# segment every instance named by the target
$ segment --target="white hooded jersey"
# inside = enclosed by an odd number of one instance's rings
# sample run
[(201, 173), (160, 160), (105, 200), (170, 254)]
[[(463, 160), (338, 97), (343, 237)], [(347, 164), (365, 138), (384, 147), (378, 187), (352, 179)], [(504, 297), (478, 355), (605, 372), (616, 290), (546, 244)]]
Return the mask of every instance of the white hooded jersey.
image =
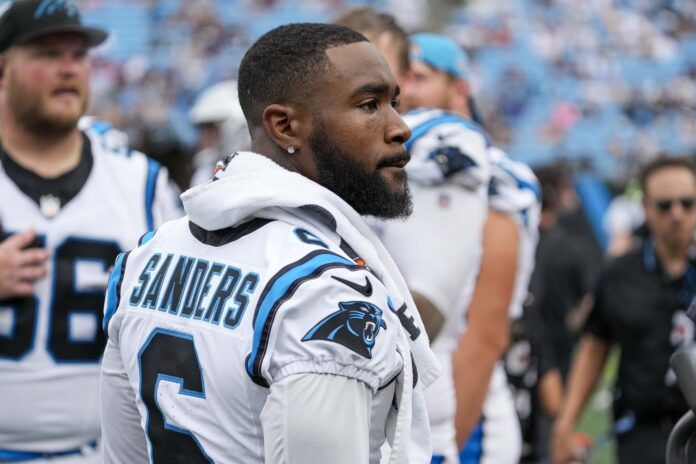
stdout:
[[(257, 154), (243, 153), (229, 159), (221, 172), (230, 176), (203, 185), (183, 195), (189, 217), (168, 223), (144, 238), (142, 246), (119, 257), (110, 280), (104, 318), (108, 339), (102, 376), (103, 408), (103, 449), (106, 463), (184, 462), (265, 463), (263, 409), (273, 385), (297, 374), (330, 374), (359, 380), (369, 387), (369, 463), (379, 463), (382, 444), (391, 443), (391, 462), (425, 462), (431, 450), (421, 387), (430, 370), (413, 370), (421, 361), (408, 341), (427, 338), (400, 292), (390, 291), (366, 238), (347, 237), (343, 232), (354, 230), (344, 217), (328, 211), (331, 206), (349, 207), (329, 191)], [(344, 240), (344, 236), (368, 252), (363, 261)], [(350, 221), (363, 221), (351, 210)]]
[(133, 247), (141, 235), (178, 212), (176, 198), (169, 189), (166, 172), (155, 162), (138, 153), (107, 150), (102, 136), (107, 132), (90, 128), (83, 133), (85, 143), (80, 163), (75, 170), (55, 180), (44, 180), (18, 166), (5, 154), (0, 155), (0, 229), (3, 239), (12, 234), (32, 228), (38, 232), (34, 246), (44, 247), (52, 254), (47, 263), (48, 275), (36, 282), (34, 297), (0, 300), (0, 451), (59, 452), (85, 445), (99, 437), (99, 366), (105, 341), (101, 328), (103, 297), (110, 269), (118, 253)]

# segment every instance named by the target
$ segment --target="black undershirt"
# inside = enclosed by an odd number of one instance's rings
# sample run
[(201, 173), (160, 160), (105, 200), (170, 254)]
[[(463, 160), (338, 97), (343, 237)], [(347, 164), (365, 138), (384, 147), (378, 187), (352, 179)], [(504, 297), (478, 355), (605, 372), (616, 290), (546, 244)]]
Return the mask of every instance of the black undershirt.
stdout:
[(45, 178), (19, 165), (0, 143), (0, 162), (4, 171), (23, 193), (33, 200), (41, 208), (41, 198), (50, 195), (58, 199), (62, 208), (78, 194), (86, 183), (93, 167), (93, 156), (91, 150), (91, 144), (88, 137), (82, 132), (83, 147), (79, 163), (75, 168), (55, 178)]

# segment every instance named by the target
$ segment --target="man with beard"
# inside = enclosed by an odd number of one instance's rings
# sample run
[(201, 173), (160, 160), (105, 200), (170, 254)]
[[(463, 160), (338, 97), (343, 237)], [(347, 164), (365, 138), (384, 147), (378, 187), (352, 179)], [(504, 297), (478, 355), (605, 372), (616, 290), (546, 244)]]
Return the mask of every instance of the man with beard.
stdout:
[(579, 458), (579, 450), (574, 448), (573, 430), (583, 408), (599, 379), (612, 345), (617, 343), (621, 352), (614, 394), (614, 415), (619, 463), (661, 464), (665, 462), (665, 449), (669, 433), (676, 422), (689, 409), (678, 387), (676, 377), (669, 365), (669, 358), (680, 346), (693, 344), (696, 334), (694, 322), (686, 315), (696, 294), (696, 262), (692, 248), (696, 219), (696, 168), (689, 159), (675, 158), (659, 158), (646, 166), (641, 175), (644, 210), (649, 236), (629, 252), (606, 263), (600, 274), (594, 294), (594, 302), (571, 368), (566, 394), (555, 423), (552, 441), (552, 459), (554, 463), (563, 464)]
[(290, 24), (265, 33), (245, 54), (238, 73), (239, 98), (249, 127), (253, 152), (237, 152), (219, 164), (214, 179), (183, 194), (187, 217), (169, 223), (144, 238), (140, 247), (118, 258), (110, 279), (105, 308), (105, 328), (109, 336), (102, 369), (102, 404), (104, 456), (107, 463), (189, 463), (193, 462), (278, 463), (422, 463), (430, 460), (431, 446), (423, 392), (440, 371), (408, 290), (393, 261), (361, 216), (406, 217), (411, 208), (404, 167), (409, 159), (403, 145), (412, 134), (395, 109), (400, 89), (386, 62), (363, 35), (341, 26), (318, 24)]
[(99, 414), (99, 364), (106, 339), (101, 329), (101, 310), (110, 266), (121, 250), (132, 248), (140, 237), (172, 212), (166, 174), (143, 155), (108, 149), (95, 128), (81, 131), (76, 127), (87, 106), (89, 69), (88, 49), (104, 41), (106, 32), (82, 25), (77, 8), (66, 1), (21, 0), (4, 4), (0, 19), (0, 399), (0, 461), (100, 462), (94, 448), (100, 433)]

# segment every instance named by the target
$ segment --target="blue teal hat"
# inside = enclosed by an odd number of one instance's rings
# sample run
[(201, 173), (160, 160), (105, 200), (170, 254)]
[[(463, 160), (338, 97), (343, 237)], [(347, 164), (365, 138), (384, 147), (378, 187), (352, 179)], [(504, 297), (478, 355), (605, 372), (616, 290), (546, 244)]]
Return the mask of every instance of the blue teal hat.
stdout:
[(465, 51), (451, 39), (441, 35), (426, 33), (418, 33), (410, 36), (411, 46), (410, 59), (424, 62), (436, 69), (447, 72), (455, 77), (467, 80), (469, 79), (469, 58)]

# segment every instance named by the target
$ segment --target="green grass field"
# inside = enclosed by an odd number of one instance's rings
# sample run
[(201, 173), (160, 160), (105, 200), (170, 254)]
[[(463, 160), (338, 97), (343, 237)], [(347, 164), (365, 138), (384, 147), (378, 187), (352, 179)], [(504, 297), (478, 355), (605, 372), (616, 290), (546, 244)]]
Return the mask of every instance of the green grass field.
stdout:
[[(599, 385), (583, 414), (578, 425), (579, 431), (585, 432), (596, 441), (601, 436), (609, 432), (611, 428), (612, 418), (611, 408), (612, 404), (611, 387), (613, 386), (618, 366), (619, 352), (615, 349), (610, 356), (606, 365)], [(616, 464), (615, 449), (615, 444), (613, 438), (603, 446), (593, 451), (590, 457), (591, 464)]]

